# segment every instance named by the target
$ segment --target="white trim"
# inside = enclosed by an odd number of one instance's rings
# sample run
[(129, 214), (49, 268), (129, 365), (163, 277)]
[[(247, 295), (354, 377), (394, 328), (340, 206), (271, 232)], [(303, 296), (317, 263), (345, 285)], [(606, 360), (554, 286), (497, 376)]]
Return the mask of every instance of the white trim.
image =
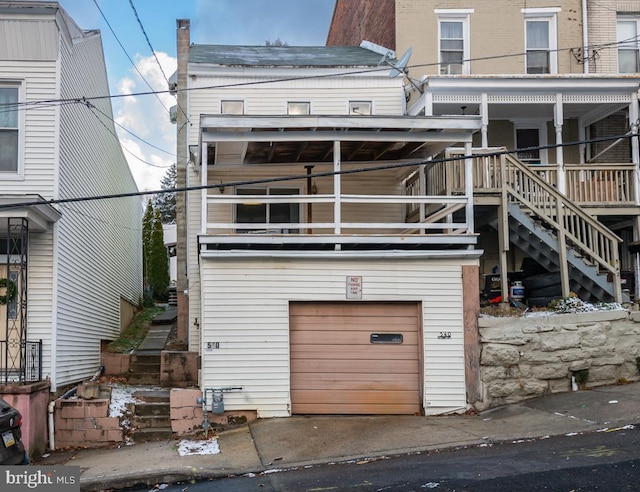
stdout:
[[(16, 171), (0, 171), (0, 180), (6, 180), (11, 181), (24, 180), (24, 157), (26, 146), (26, 125), (25, 110), (20, 110), (19, 105), (17, 109), (18, 117), (17, 126), (18, 138)], [(0, 79), (0, 87), (12, 88), (16, 88), (18, 92), (17, 97), (17, 105), (26, 103), (26, 79)]]
[[(51, 387), (50, 391), (54, 393), (57, 389), (57, 360), (58, 322), (59, 318), (58, 313), (58, 298), (56, 293), (59, 291), (59, 277), (60, 273), (59, 264), (59, 251), (60, 247), (59, 232), (59, 226), (53, 223), (52, 228), (52, 277), (51, 281), (52, 285), (51, 296), (51, 332), (49, 340), (50, 342), (50, 375)], [(28, 258), (30, 263), (31, 257), (30, 248), (29, 246)], [(27, 316), (28, 318), (30, 313), (28, 309)], [(26, 295), (29, 296), (29, 291)], [(29, 302), (28, 296), (27, 301)]]
[[(517, 130), (536, 129), (539, 133), (539, 139), (538, 146), (547, 146), (548, 142), (547, 127), (547, 120), (535, 118), (517, 118), (509, 120), (513, 123), (513, 130), (514, 146), (518, 148), (517, 137)], [(539, 149), (540, 165), (544, 165), (548, 164), (548, 149)]]
[(407, 251), (349, 251), (338, 250), (334, 251), (320, 251), (316, 252), (310, 251), (246, 250), (204, 250), (199, 254), (203, 259), (230, 260), (237, 258), (285, 258), (342, 259), (388, 259), (411, 258), (454, 258), (478, 259), (484, 250), (469, 249), (451, 250), (452, 251), (442, 250)]
[(521, 11), (525, 16), (530, 16), (545, 15), (554, 14), (558, 13), (562, 11), (561, 7), (543, 7), (539, 8), (522, 8)]
[(465, 9), (444, 9), (436, 8), (433, 12), (439, 16), (444, 16), (448, 15), (457, 16), (465, 15), (475, 13), (475, 9), (471, 8)]
[(524, 68), (525, 74), (529, 74), (528, 70), (526, 53), (528, 52), (527, 37), (527, 22), (547, 22), (549, 26), (548, 51), (549, 53), (549, 74), (554, 75), (558, 74), (558, 58), (557, 53), (558, 47), (557, 43), (558, 39), (557, 15), (555, 10), (551, 12), (546, 12), (547, 9), (526, 9), (532, 12), (525, 12), (524, 47), (525, 47)]
[[(441, 41), (442, 43), (441, 26), (441, 22), (458, 22), (462, 23), (462, 38), (463, 42), (462, 59), (462, 64), (461, 75), (470, 75), (470, 19), (469, 12), (455, 12), (453, 10), (440, 13), (438, 13), (437, 25), (439, 73), (443, 74), (444, 65), (442, 59), (442, 54)], [(443, 75), (449, 75), (448, 73)]]

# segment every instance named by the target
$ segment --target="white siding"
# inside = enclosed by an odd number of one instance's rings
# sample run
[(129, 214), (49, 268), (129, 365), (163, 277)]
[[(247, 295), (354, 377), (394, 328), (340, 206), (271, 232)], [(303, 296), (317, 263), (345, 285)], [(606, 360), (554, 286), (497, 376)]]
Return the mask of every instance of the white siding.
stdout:
[[(119, 198), (63, 204), (60, 208), (63, 216), (57, 224), (59, 241), (57, 245), (58, 275), (56, 288), (57, 318), (56, 376), (54, 386), (74, 382), (94, 374), (100, 363), (100, 340), (117, 338), (120, 327), (120, 297), (137, 304), (142, 294), (141, 229), (142, 204), (139, 198)], [(115, 133), (109, 98), (91, 101), (107, 118), (80, 103), (65, 105), (60, 110), (60, 139), (58, 183), (59, 198), (87, 197), (138, 191)], [(61, 99), (109, 95), (100, 37), (95, 35), (71, 45), (63, 43), (61, 49)]]
[(55, 20), (31, 20), (27, 22), (15, 19), (0, 19), (0, 60), (46, 60), (55, 61), (57, 57), (58, 37), (58, 32)]
[[(346, 277), (350, 275), (362, 276), (363, 301), (420, 301), (423, 307), (424, 409), (427, 414), (437, 414), (466, 408), (464, 368), (464, 338), (461, 264), (472, 263), (458, 260), (396, 259), (386, 258), (382, 260), (297, 260), (291, 259), (201, 260), (202, 290), (202, 387), (243, 386), (244, 390), (225, 394), (225, 407), (232, 410), (257, 410), (260, 417), (285, 416), (290, 415), (289, 316), (289, 301), (346, 301)], [(207, 342), (219, 342), (219, 348), (207, 351)], [(438, 339), (440, 332), (451, 332), (451, 339)]]

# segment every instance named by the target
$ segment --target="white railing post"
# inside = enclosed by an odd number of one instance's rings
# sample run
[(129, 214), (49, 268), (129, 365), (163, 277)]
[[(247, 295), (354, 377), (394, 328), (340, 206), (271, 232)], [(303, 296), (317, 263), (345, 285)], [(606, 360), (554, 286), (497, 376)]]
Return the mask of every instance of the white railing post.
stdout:
[[(334, 235), (341, 235), (341, 173), (340, 175), (341, 167), (341, 150), (340, 141), (334, 141), (334, 152), (333, 150), (334, 158)], [(340, 245), (336, 244), (336, 250), (340, 249)]]
[(466, 209), (466, 221), (468, 226), (467, 234), (474, 234), (474, 201), (473, 194), (474, 190), (473, 167), (473, 159), (470, 157), (472, 153), (472, 144), (469, 142), (465, 144), (465, 196), (467, 200)]

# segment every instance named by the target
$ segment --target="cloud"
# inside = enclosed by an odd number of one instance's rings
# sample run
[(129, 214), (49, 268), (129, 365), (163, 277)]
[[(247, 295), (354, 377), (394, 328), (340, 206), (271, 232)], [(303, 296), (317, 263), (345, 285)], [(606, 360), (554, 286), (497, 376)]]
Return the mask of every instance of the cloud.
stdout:
[(176, 137), (176, 126), (170, 122), (169, 109), (176, 104), (175, 98), (167, 92), (168, 88), (164, 73), (168, 78), (175, 71), (177, 64), (176, 59), (160, 51), (157, 55), (161, 68), (153, 55), (146, 57), (139, 55), (135, 57), (136, 69), (132, 68), (128, 71), (127, 75), (118, 81), (117, 85), (120, 94), (133, 94), (114, 101), (114, 111), (117, 131), (132, 173), (139, 189), (143, 191), (161, 189), (160, 182), (166, 171), (175, 161)]

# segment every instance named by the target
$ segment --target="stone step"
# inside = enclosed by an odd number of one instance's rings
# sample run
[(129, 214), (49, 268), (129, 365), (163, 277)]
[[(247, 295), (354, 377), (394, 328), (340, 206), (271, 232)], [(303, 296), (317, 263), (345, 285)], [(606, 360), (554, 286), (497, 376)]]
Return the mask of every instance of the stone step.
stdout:
[(161, 356), (158, 354), (137, 354), (132, 357), (132, 363), (151, 364), (156, 364), (160, 365), (161, 361)]
[(130, 372), (135, 373), (151, 373), (158, 372), (159, 375), (161, 366), (159, 362), (158, 363), (152, 362), (154, 363), (149, 363), (133, 362), (130, 366)]
[(162, 403), (136, 403), (134, 411), (136, 416), (170, 416), (170, 403)]
[(138, 400), (149, 403), (169, 403), (170, 399), (170, 394), (168, 390), (139, 390), (134, 392), (132, 396)]
[(136, 415), (131, 419), (132, 425), (136, 428), (136, 432), (141, 429), (164, 429), (168, 428), (171, 429), (171, 420), (169, 416), (159, 416), (155, 415), (147, 416), (140, 416)]
[(166, 428), (150, 428), (138, 429), (133, 432), (131, 436), (134, 442), (144, 442), (160, 440), (169, 440), (173, 438), (173, 434), (171, 428), (170, 427)]
[(152, 373), (130, 373), (127, 378), (129, 384), (142, 385), (160, 385), (160, 376), (159, 371)]

